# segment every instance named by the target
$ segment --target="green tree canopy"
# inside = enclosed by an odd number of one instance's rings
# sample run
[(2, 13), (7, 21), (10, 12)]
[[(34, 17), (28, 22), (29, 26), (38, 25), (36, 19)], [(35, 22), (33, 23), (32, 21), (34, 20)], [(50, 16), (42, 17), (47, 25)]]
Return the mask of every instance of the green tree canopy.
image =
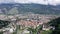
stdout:
[(53, 19), (53, 20), (49, 22), (50, 26), (54, 26), (55, 28), (55, 30), (53, 30), (52, 34), (60, 34), (60, 16), (59, 18)]
[(0, 30), (2, 27), (6, 27), (10, 22), (8, 21), (0, 20)]

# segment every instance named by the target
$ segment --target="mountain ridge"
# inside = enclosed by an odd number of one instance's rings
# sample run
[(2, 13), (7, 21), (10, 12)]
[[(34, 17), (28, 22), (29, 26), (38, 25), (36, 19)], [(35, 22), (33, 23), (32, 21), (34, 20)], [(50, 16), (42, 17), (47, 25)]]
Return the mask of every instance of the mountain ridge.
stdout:
[(7, 3), (9, 4), (0, 4), (0, 8), (2, 13), (4, 14), (8, 14), (8, 12), (12, 9), (16, 7), (19, 13), (17, 14), (22, 14), (31, 12), (37, 14), (60, 14), (60, 7), (58, 6), (47, 5), (37, 4), (31, 3), (33, 4), (23, 4), (15, 3), (11, 4)]

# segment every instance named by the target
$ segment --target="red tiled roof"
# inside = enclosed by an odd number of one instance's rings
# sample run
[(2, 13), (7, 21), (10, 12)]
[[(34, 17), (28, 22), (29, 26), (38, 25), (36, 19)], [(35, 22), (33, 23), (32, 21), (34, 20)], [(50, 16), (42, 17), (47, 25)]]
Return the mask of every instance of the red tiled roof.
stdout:
[(33, 27), (38, 25), (38, 24), (43, 22), (39, 21), (28, 21), (23, 20), (16, 22), (20, 25), (27, 26), (33, 26)]

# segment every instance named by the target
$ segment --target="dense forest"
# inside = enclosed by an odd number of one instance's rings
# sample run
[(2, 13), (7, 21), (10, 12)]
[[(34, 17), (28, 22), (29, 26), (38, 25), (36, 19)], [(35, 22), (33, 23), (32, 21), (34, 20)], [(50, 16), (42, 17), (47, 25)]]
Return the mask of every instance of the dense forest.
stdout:
[(8, 21), (0, 20), (0, 29), (7, 26), (10, 22)]
[(59, 18), (51, 20), (49, 23), (51, 27), (52, 26), (55, 27), (55, 31), (54, 29), (51, 34), (60, 34), (60, 16)]

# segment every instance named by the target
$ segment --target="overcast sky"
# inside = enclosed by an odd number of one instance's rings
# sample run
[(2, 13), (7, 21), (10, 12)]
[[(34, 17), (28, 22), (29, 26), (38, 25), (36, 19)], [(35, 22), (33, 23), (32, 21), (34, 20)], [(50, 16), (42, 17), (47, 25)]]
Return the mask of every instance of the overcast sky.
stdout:
[(32, 3), (43, 4), (48, 5), (48, 4), (52, 5), (56, 5), (60, 4), (60, 0), (0, 0), (0, 3), (14, 3), (12, 2), (17, 3)]

